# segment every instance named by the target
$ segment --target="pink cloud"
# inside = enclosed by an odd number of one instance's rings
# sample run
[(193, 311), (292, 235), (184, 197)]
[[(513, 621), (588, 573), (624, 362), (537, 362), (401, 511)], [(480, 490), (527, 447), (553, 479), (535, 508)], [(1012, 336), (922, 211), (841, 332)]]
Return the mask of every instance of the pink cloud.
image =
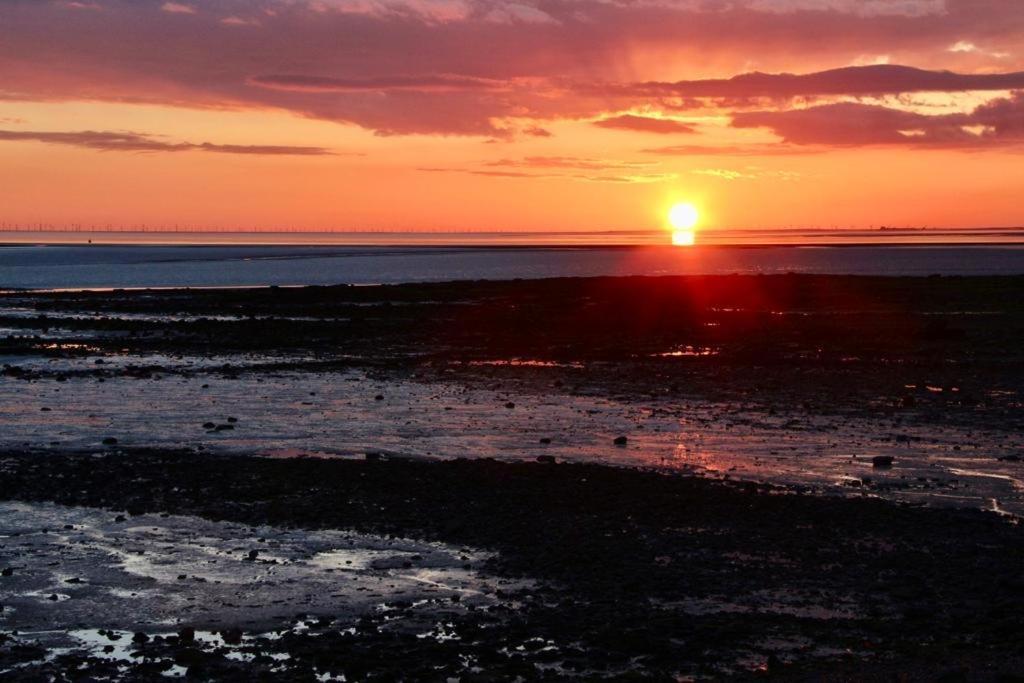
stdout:
[[(509, 138), (513, 131), (541, 127), (547, 120), (590, 118), (609, 112), (647, 106), (654, 110), (736, 101), (755, 98), (1024, 87), (1014, 70), (1024, 69), (1024, 13), (1018, 0), (946, 0), (940, 11), (926, 1), (762, 0), (679, 2), (672, 0), (581, 2), (574, 0), (226, 0), (204, 6), (156, 0), (92, 0), (103, 12), (70, 12), (60, 3), (0, 2), (0, 19), (5, 39), (0, 44), (1, 98), (149, 102), (198, 107), (269, 108), (361, 126), (383, 135), (419, 133)], [(817, 71), (824, 65), (850, 64), (862, 56), (881, 54), (928, 69), (876, 68)], [(653, 56), (671, 53), (685, 71), (672, 80), (653, 79), (639, 65), (660, 63)], [(749, 71), (753, 59), (759, 70), (777, 72), (708, 80), (685, 72), (731, 74)], [(947, 48), (960, 41), (986, 47), (987, 52), (953, 53)], [(231, 18), (260, 17), (242, 31)], [(186, 21), (170, 21), (167, 12), (190, 13)], [(969, 73), (942, 73), (957, 64), (969, 66)]]
[(660, 134), (696, 133), (696, 131), (692, 126), (677, 120), (624, 114), (595, 121), (593, 125), (604, 128)]
[(428, 75), (417, 76), (389, 76), (385, 77), (344, 79), (319, 76), (289, 75), (254, 76), (250, 82), (261, 87), (284, 91), (311, 93), (329, 93), (399, 91), (434, 92), (505, 90), (510, 86), (506, 83), (498, 80), (456, 75)]
[(194, 7), (180, 3), (174, 2), (166, 2), (161, 5), (161, 10), (168, 13), (185, 14), (195, 14), (196, 10)]
[(1024, 145), (1024, 92), (1018, 92), (1007, 98), (1001, 98), (981, 106), (967, 114), (927, 115), (880, 106), (855, 103), (833, 104), (793, 110), (736, 113), (731, 124), (738, 128), (767, 128), (786, 142), (797, 145), (857, 146), (874, 145), (891, 145), (976, 148), (996, 145), (1005, 146)]
[(141, 152), (174, 152), (197, 151), (233, 154), (258, 155), (285, 155), (312, 156), (331, 155), (335, 153), (325, 148), (299, 146), (219, 144), (211, 143), (170, 142), (151, 136), (130, 132), (84, 131), (65, 132), (43, 131), (20, 131), (0, 130), (0, 141), (23, 142), (27, 141), (78, 147), (100, 151)]
[(932, 71), (897, 65), (882, 64), (848, 67), (806, 74), (789, 74), (746, 73), (727, 79), (712, 79), (670, 82), (650, 82), (599, 87), (605, 94), (628, 96), (734, 99), (810, 97), (835, 95), (860, 96), (923, 92), (950, 92), (1002, 90), (1024, 88), (1024, 72), (1006, 73), (962, 74), (949, 71)]

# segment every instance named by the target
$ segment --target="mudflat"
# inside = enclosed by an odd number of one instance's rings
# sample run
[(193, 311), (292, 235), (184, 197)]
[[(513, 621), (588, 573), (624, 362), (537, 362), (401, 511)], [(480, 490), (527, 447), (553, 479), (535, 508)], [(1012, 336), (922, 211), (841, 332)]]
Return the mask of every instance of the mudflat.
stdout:
[(32, 293), (0, 295), (0, 399), (6, 436), (0, 436), (0, 537), (0, 669), (5, 677), (83, 676), (314, 679), (702, 678), (743, 677), (1003, 680), (1024, 668), (1021, 510), (1024, 278), (883, 278), (781, 275), (472, 282), (394, 286)]

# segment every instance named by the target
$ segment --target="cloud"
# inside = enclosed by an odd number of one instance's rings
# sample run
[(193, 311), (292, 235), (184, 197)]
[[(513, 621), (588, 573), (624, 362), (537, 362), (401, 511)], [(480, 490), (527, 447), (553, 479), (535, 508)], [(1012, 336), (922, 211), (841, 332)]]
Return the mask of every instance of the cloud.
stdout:
[[(515, 131), (563, 119), (590, 120), (610, 110), (679, 111), (707, 99), (729, 101), (863, 94), (1024, 88), (1024, 17), (1019, 0), (545, 0), (227, 0), (206, 3), (153, 0), (90, 0), (78, 3), (98, 11), (81, 11), (61, 2), (1, 2), (0, 98), (39, 101), (83, 100), (289, 111), (301, 116), (357, 125), (381, 134), (425, 134), (509, 137)], [(865, 55), (887, 55), (894, 65), (820, 69), (853, 63)], [(951, 53), (948, 47), (960, 43), (985, 48)], [(703, 79), (703, 75), (740, 74), (733, 78)]]
[(674, 145), (642, 149), (641, 153), (669, 156), (734, 156), (738, 157), (759, 156), (804, 155), (818, 153), (824, 151), (824, 147), (795, 146), (778, 143), (759, 143), (742, 145)]
[(245, 18), (233, 15), (220, 19), (220, 23), (225, 25), (242, 27), (247, 26), (256, 26), (260, 25), (259, 20), (254, 18)]
[(607, 95), (658, 97), (705, 98), (738, 100), (760, 98), (781, 99), (827, 96), (862, 96), (924, 92), (994, 91), (1024, 88), (1024, 72), (984, 74), (962, 74), (949, 71), (932, 71), (892, 64), (875, 64), (863, 66), (853, 66), (806, 74), (788, 74), (746, 73), (726, 79), (711, 79), (669, 82), (651, 82), (609, 86), (599, 89)]
[(597, 120), (592, 123), (596, 126), (606, 128), (660, 134), (696, 133), (695, 129), (690, 125), (673, 119), (642, 116), (627, 114)]
[(639, 161), (622, 161), (562, 156), (529, 156), (521, 159), (505, 159), (489, 162), (485, 165), (495, 167), (575, 169), (598, 171), (629, 169), (640, 169), (654, 165), (653, 162)]
[(150, 136), (128, 132), (83, 131), (74, 132), (22, 131), (0, 130), (0, 141), (28, 141), (73, 146), (102, 151), (141, 152), (174, 152), (197, 151), (231, 154), (262, 155), (287, 155), (310, 156), (333, 155), (333, 151), (318, 147), (266, 145), (246, 145), (176, 142), (167, 142)]
[(741, 170), (722, 168), (710, 168), (694, 169), (689, 172), (693, 174), (714, 177), (727, 181), (744, 180), (749, 180), (761, 178), (773, 178), (783, 180), (797, 180), (803, 177), (801, 173), (788, 171), (769, 171), (753, 166), (749, 166)]
[(439, 93), (461, 91), (488, 91), (507, 90), (510, 84), (497, 80), (455, 75), (394, 76), (360, 79), (345, 79), (317, 76), (291, 75), (254, 76), (250, 81), (255, 85), (276, 90), (311, 93), (352, 93), (399, 91), (410, 91), (430, 93)]
[(784, 111), (765, 111), (738, 113), (733, 117), (732, 126), (739, 128), (767, 128), (785, 142), (796, 145), (856, 146), (877, 145), (891, 145), (974, 148), (996, 146), (1015, 146), (1024, 144), (1024, 92), (1017, 92), (1009, 97), (996, 99), (964, 114), (928, 115), (881, 106), (856, 103), (841, 103)]
[(196, 14), (196, 10), (194, 7), (180, 3), (174, 2), (166, 2), (161, 5), (161, 10), (168, 13), (181, 14)]
[(486, 163), (480, 168), (436, 167), (420, 167), (418, 171), (440, 173), (458, 173), (470, 175), (500, 178), (529, 179), (559, 179), (586, 182), (615, 183), (650, 183), (667, 181), (676, 178), (675, 174), (651, 172), (647, 170), (654, 163), (590, 159), (571, 157), (527, 157), (519, 160), (505, 159)]

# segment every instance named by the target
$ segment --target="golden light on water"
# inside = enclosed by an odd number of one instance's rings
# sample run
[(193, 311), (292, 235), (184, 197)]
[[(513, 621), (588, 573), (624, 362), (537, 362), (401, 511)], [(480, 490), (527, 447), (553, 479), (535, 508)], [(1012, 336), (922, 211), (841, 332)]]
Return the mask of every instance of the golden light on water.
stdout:
[(679, 203), (672, 206), (668, 213), (668, 222), (672, 231), (672, 244), (676, 246), (690, 246), (696, 243), (696, 227), (700, 218), (698, 209), (691, 203)]

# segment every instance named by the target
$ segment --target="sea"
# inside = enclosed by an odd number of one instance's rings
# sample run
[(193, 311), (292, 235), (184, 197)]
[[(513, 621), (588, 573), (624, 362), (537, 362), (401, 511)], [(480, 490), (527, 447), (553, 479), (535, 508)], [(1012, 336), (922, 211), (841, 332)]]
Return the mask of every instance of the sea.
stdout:
[(670, 233), (658, 231), (505, 233), (495, 232), (323, 232), (315, 233), (247, 232), (172, 232), (12, 231), (0, 233), (0, 290), (36, 289), (57, 290), (132, 288), (298, 286), (343, 284), (364, 285), (463, 280), (501, 280), (591, 276), (802, 273), (904, 276), (1024, 275), (1024, 228), (986, 228), (949, 230), (871, 229), (800, 229), (701, 231), (695, 246), (672, 246)]

